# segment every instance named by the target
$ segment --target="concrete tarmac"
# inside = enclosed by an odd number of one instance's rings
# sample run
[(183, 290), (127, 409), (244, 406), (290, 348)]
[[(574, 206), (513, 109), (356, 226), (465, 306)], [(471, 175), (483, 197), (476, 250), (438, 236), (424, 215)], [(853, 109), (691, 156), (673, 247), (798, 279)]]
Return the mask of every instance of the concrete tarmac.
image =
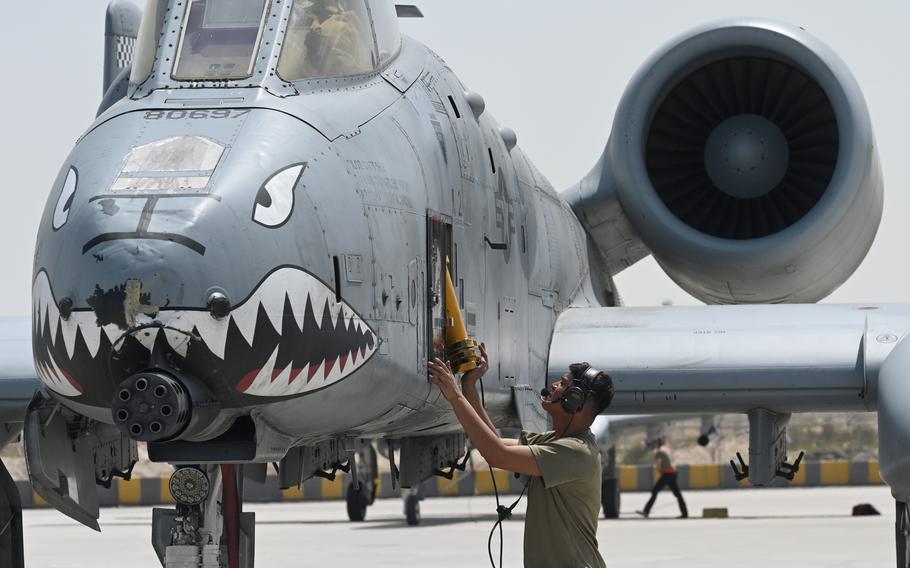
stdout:
[[(669, 491), (661, 495), (649, 521), (634, 514), (648, 498), (647, 493), (623, 494), (622, 519), (600, 522), (598, 534), (602, 554), (610, 568), (672, 566), (676, 568), (766, 568), (774, 566), (841, 568), (892, 568), (894, 564), (894, 508), (888, 488), (881, 487), (690, 491), (685, 493), (692, 517), (700, 517), (704, 507), (727, 507), (732, 518), (675, 520), (677, 505)], [(406, 527), (400, 500), (381, 500), (368, 510), (366, 523), (348, 523), (343, 502), (323, 502), (252, 505), (245, 509), (257, 513), (257, 568), (347, 565), (351, 566), (460, 568), (489, 566), (486, 541), (495, 518), (493, 497), (427, 499), (421, 503), (422, 526)], [(24, 517), (27, 568), (96, 568), (100, 566), (122, 566), (132, 568), (158, 568), (150, 543), (150, 508), (122, 508), (102, 510), (102, 534), (95, 533), (51, 510), (27, 510)], [(504, 567), (522, 567), (524, 503), (504, 526)], [(850, 516), (853, 505), (871, 502), (883, 516), (854, 518)], [(498, 556), (498, 542), (493, 553)]]

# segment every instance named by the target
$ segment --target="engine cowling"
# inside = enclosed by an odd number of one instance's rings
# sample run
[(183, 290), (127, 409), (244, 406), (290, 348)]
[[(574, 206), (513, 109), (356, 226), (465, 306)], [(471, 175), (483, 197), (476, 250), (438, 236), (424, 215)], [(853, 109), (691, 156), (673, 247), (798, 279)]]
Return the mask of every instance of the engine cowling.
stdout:
[[(621, 264), (615, 255), (635, 251), (626, 231), (614, 227), (627, 223), (675, 282), (694, 296), (708, 303), (816, 302), (831, 293), (857, 269), (872, 244), (881, 219), (883, 203), (882, 179), (869, 113), (860, 88), (845, 64), (825, 45), (801, 29), (768, 21), (749, 20), (719, 23), (699, 28), (669, 43), (644, 64), (629, 85), (618, 108), (610, 140), (598, 167), (566, 195), (609, 264)], [(617, 205), (625, 218), (617, 221)]]

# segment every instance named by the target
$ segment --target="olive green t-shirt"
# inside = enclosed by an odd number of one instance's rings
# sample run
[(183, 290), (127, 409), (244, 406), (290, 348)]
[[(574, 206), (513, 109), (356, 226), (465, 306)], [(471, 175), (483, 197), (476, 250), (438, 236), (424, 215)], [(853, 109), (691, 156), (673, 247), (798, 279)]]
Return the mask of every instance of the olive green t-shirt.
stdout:
[(521, 443), (529, 446), (542, 473), (542, 477), (532, 477), (529, 486), (524, 542), (524, 567), (529, 568), (606, 568), (598, 549), (596, 532), (601, 502), (601, 482), (602, 472), (600, 456), (593, 433), (588, 429), (576, 435), (556, 439), (555, 431), (539, 434), (522, 432)]
[(670, 455), (667, 451), (663, 450), (659, 450), (655, 455), (655, 462), (660, 465), (660, 473), (672, 473), (677, 472), (672, 462)]

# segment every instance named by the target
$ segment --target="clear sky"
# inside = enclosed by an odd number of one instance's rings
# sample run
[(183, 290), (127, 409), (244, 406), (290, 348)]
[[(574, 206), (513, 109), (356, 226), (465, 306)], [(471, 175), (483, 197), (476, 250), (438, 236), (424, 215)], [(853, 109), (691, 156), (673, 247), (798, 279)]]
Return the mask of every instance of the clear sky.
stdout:
[[(764, 16), (800, 25), (830, 44), (848, 64), (863, 87), (876, 129), (886, 184), (885, 216), (874, 247), (856, 274), (828, 300), (836, 302), (909, 302), (907, 256), (904, 249), (910, 205), (905, 152), (910, 131), (910, 70), (906, 32), (910, 16), (910, 1), (880, 0), (865, 3), (812, 0), (694, 0), (561, 0), (413, 0), (425, 11), (426, 19), (403, 21), (403, 32), (426, 43), (447, 61), (469, 88), (484, 95), (489, 112), (518, 133), (520, 145), (558, 189), (569, 188), (592, 168), (607, 141), (617, 103), (633, 71), (662, 43), (695, 25), (730, 16)], [(0, 94), (3, 113), (0, 155), (5, 175), (0, 225), (5, 266), (0, 284), (0, 315), (24, 315), (29, 312), (33, 248), (38, 222), (54, 178), (75, 141), (93, 119), (101, 94), (105, 0), (49, 0), (42, 2), (10, 2), (3, 8), (7, 26), (0, 38), (0, 52), (7, 76)], [(678, 304), (693, 303), (649, 258), (621, 274), (616, 282), (629, 305), (656, 305), (669, 298)]]

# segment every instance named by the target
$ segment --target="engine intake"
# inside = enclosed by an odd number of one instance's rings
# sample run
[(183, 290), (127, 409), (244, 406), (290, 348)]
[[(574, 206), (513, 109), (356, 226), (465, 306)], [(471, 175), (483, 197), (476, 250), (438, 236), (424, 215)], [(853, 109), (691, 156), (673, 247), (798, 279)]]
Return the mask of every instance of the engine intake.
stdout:
[[(644, 65), (630, 83), (617, 110), (613, 131), (601, 162), (567, 197), (609, 264), (629, 264), (638, 258), (614, 258), (635, 249), (621, 223), (627, 223), (673, 280), (706, 303), (817, 302), (838, 287), (859, 267), (874, 239), (883, 212), (882, 181), (869, 114), (860, 89), (844, 63), (826, 46), (801, 29), (771, 22), (750, 20), (707, 25), (669, 43)], [(617, 221), (617, 204), (625, 215)]]
[(711, 63), (690, 74), (674, 87), (657, 109), (647, 137), (645, 156), (649, 177), (660, 199), (674, 215), (691, 227), (705, 234), (721, 238), (743, 240), (761, 238), (780, 232), (804, 218), (824, 196), (836, 169), (839, 146), (837, 118), (830, 101), (819, 85), (793, 66), (763, 57), (740, 57)]

